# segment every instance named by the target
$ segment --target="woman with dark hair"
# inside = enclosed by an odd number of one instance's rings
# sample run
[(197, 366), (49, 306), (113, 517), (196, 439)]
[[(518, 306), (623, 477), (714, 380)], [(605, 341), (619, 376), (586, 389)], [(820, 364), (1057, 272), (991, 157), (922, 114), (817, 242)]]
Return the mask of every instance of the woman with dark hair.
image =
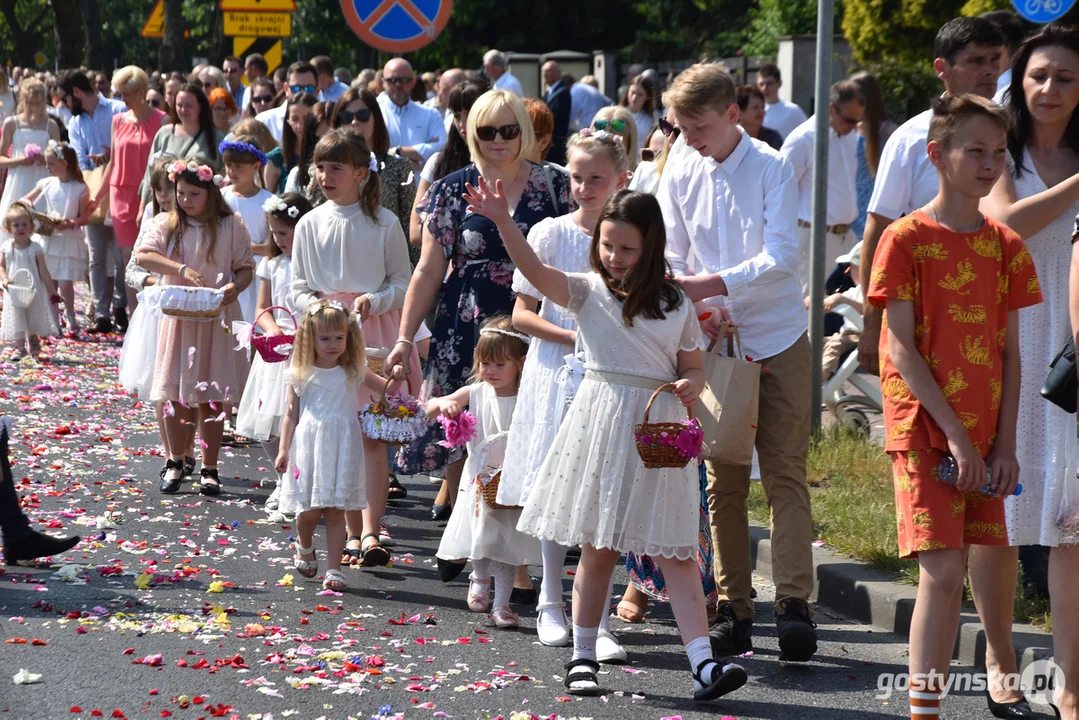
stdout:
[(244, 118), (254, 118), (260, 113), (272, 109), (275, 105), (277, 92), (271, 79), (265, 77), (260, 77), (252, 81), (246, 96), (249, 100), (247, 106), (243, 110)]
[(1008, 104), (1013, 122), (1008, 139), (1008, 169), (982, 204), (984, 211), (1016, 231), (1025, 242), (1038, 273), (1045, 302), (1019, 311), (1019, 340), (1023, 356), (1015, 455), (1018, 461), (1023, 493), (1005, 500), (1010, 547), (981, 547), (970, 557), (973, 581), (977, 562), (996, 571), (988, 575), (1000, 577), (996, 588), (974, 588), (974, 597), (987, 599), (991, 612), (981, 612), (988, 643), (986, 658), (991, 690), (1002, 699), (1012, 699), (998, 689), (1001, 673), (1017, 672), (1010, 637), (1013, 604), (1016, 588), (1017, 545), (1050, 546), (1049, 577), (1055, 661), (1064, 671), (1064, 683), (1058, 683), (1057, 706), (1067, 720), (1079, 720), (1079, 619), (1070, 603), (1079, 591), (1079, 538), (1058, 525), (1064, 486), (1075, 481), (1076, 471), (1069, 452), (1075, 445), (1076, 419), (1039, 395), (1046, 369), (1069, 338), (1069, 270), (1073, 261), (1071, 242), (1079, 200), (1079, 29), (1061, 24), (1049, 24), (1025, 41), (1014, 56)]
[(280, 146), (267, 154), (267, 158), (280, 172), (276, 186), (269, 189), (276, 194), (284, 192), (290, 171), (299, 166), (301, 140), (304, 132), (306, 118), (318, 101), (314, 94), (303, 92), (294, 95), (288, 99)]
[(782, 146), (783, 138), (778, 132), (763, 125), (765, 114), (765, 98), (762, 92), (754, 85), (744, 85), (737, 88), (736, 97), (741, 113), (739, 123), (752, 138), (761, 140), (777, 150)]
[(212, 110), (209, 102), (201, 87), (192, 82), (178, 90), (168, 124), (162, 125), (154, 137), (140, 190), (141, 202), (136, 220), (140, 227), (145, 207), (151, 200), (152, 188), (149, 179), (154, 159), (163, 154), (174, 156), (179, 159), (202, 158), (217, 172), (222, 172), (224, 164), (217, 148), (227, 134), (215, 126)]
[(896, 128), (895, 124), (888, 119), (881, 89), (878, 81), (870, 72), (862, 71), (849, 78), (860, 87), (865, 103), (865, 109), (862, 121), (857, 125), (858, 141), (857, 155), (858, 161), (856, 178), (857, 198), (859, 215), (852, 224), (852, 229), (858, 238), (863, 237), (869, 203), (882, 150), (887, 140)]

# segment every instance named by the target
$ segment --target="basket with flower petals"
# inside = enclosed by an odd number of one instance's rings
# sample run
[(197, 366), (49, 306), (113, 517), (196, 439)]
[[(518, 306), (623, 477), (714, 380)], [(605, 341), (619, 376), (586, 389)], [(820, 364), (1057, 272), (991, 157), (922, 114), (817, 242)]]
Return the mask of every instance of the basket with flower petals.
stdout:
[(384, 394), (376, 401), (365, 406), (359, 414), (364, 433), (368, 437), (390, 445), (402, 445), (407, 444), (423, 436), (426, 431), (428, 423), (422, 404), (409, 394), (403, 392), (388, 396)]
[(58, 224), (64, 220), (56, 213), (43, 213), (36, 211), (31, 211), (31, 217), (37, 224), (36, 233), (43, 236), (51, 236), (55, 231)]
[(634, 437), (637, 450), (646, 468), (683, 468), (690, 460), (700, 456), (703, 443), (703, 432), (699, 421), (692, 417), (692, 411), (687, 407), (688, 419), (676, 422), (649, 423), (649, 413), (654, 402), (662, 392), (674, 390), (674, 383), (668, 383), (659, 387), (652, 395), (646, 407), (642, 423), (635, 426)]

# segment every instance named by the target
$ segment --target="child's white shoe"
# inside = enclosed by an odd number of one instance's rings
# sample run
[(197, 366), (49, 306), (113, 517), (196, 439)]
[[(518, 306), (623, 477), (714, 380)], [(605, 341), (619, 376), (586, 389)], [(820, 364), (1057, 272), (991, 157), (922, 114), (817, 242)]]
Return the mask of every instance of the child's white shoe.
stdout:
[(554, 607), (540, 607), (537, 622), (537, 635), (542, 645), (553, 647), (563, 647), (569, 644), (571, 637), (569, 623), (563, 607), (561, 605)]
[(627, 654), (625, 650), (610, 631), (601, 629), (598, 634), (596, 644), (596, 654), (598, 662), (608, 664), (620, 664), (626, 662), (627, 658)]
[(470, 576), (467, 600), (468, 607), (472, 612), (481, 613), (486, 613), (490, 605), (490, 590), (491, 580), (482, 581)]
[(264, 507), (268, 511), (276, 511), (279, 507), (279, 501), (280, 485), (278, 485), (272, 492), (266, 501)]
[(519, 615), (507, 606), (495, 608), (491, 615), (492, 620), (498, 628), (518, 628), (520, 623)]

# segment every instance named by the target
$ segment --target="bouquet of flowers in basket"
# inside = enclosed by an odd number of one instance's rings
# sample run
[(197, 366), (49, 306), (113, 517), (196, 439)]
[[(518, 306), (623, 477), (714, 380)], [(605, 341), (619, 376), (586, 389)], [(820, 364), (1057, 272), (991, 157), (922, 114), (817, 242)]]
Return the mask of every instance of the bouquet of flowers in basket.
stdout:
[(392, 445), (401, 445), (409, 443), (421, 437), (426, 430), (427, 421), (422, 404), (405, 392), (388, 396), (384, 395), (374, 402), (369, 404), (360, 411), (360, 418), (364, 433), (367, 437)]
[(447, 448), (453, 448), (465, 445), (476, 436), (478, 422), (475, 416), (467, 410), (463, 410), (454, 419), (441, 414), (437, 419), (444, 431), (446, 439), (438, 442), (440, 446)]

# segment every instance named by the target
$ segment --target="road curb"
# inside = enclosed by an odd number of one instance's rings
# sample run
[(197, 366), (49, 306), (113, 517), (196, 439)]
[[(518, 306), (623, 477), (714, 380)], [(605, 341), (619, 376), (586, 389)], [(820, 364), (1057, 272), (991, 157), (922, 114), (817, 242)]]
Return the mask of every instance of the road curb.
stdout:
[[(909, 638), (910, 622), (916, 596), (916, 587), (896, 582), (895, 575), (875, 569), (865, 563), (837, 555), (826, 548), (813, 547), (814, 573), (814, 602), (855, 620)], [(984, 670), (985, 633), (976, 613), (963, 611), (954, 657), (963, 663)], [(1052, 657), (1052, 636), (1032, 625), (1016, 623), (1013, 627), (1013, 641), (1020, 672), (1033, 661)], [(769, 529), (753, 524), (750, 530), (754, 572), (771, 580), (773, 576)]]

